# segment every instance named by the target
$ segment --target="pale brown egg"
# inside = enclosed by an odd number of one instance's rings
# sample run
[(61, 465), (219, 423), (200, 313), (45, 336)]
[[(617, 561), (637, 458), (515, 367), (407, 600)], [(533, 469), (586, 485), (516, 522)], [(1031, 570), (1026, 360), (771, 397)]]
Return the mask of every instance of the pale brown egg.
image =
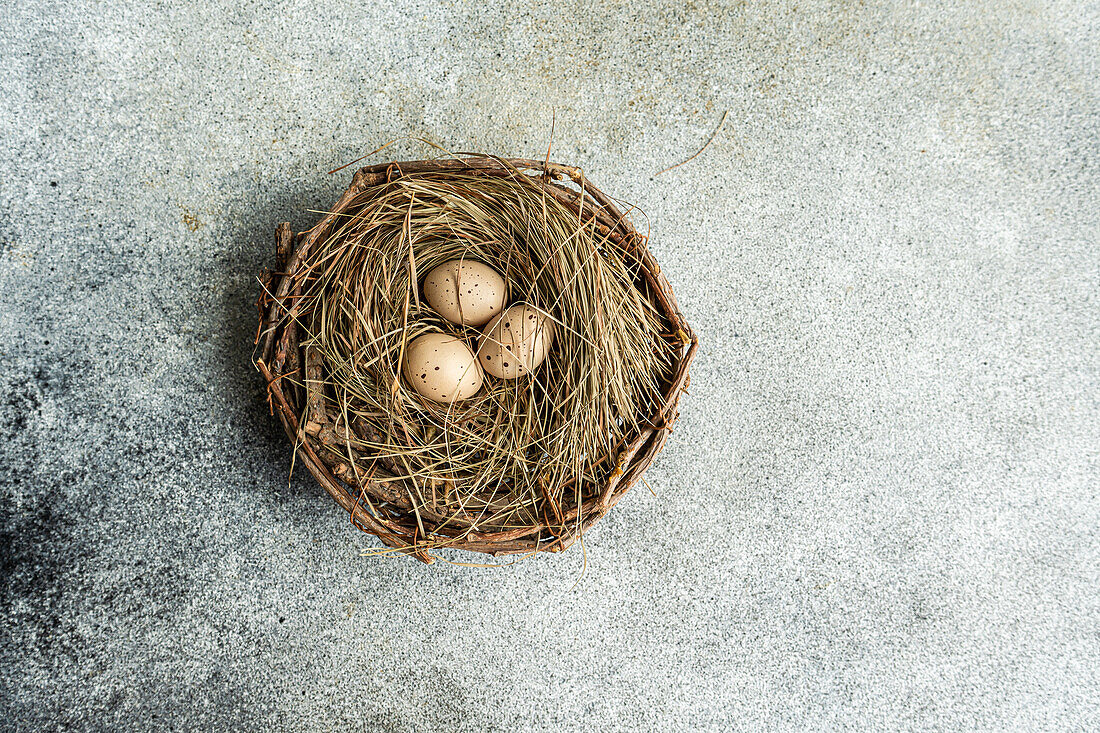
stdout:
[(452, 323), (477, 327), (482, 326), (503, 310), (506, 296), (506, 286), (504, 278), (495, 270), (482, 262), (456, 259), (444, 263), (432, 269), (422, 282), (425, 299), (438, 314)]
[(485, 372), (504, 379), (513, 379), (534, 371), (545, 359), (553, 343), (555, 332), (555, 324), (546, 313), (528, 304), (520, 303), (511, 306), (489, 324), (480, 340), (477, 358)]
[(403, 368), (405, 379), (420, 395), (437, 402), (448, 403), (473, 397), (484, 383), (482, 371), (470, 347), (461, 339), (443, 333), (432, 333), (418, 337), (407, 345)]

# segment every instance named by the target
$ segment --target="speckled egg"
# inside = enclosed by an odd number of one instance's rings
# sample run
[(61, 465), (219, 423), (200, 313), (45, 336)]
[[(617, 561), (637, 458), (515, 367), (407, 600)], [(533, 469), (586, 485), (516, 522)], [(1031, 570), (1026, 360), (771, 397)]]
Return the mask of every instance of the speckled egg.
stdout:
[(422, 282), (425, 299), (438, 314), (452, 323), (477, 327), (482, 326), (503, 311), (507, 290), (504, 278), (495, 270), (482, 262), (456, 259), (444, 263), (432, 269)]
[(555, 332), (555, 324), (546, 313), (528, 304), (520, 303), (511, 306), (489, 324), (480, 340), (477, 358), (484, 371), (502, 379), (513, 379), (534, 371), (545, 359), (553, 343)]
[(405, 379), (420, 395), (437, 402), (448, 403), (473, 397), (484, 383), (482, 371), (474, 354), (463, 340), (446, 334), (432, 333), (418, 337), (407, 345), (403, 368)]

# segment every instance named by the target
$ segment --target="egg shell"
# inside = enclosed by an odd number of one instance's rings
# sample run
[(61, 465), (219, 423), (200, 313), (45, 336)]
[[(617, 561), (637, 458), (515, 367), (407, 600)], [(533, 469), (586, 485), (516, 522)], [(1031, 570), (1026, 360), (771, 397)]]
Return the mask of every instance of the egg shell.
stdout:
[(403, 370), (406, 381), (420, 395), (437, 402), (448, 403), (469, 398), (477, 394), (483, 383), (482, 371), (473, 353), (465, 341), (450, 335), (439, 333), (432, 333), (419, 336), (406, 346)]
[(423, 281), (423, 290), (426, 302), (442, 317), (454, 324), (481, 327), (503, 311), (507, 290), (504, 278), (494, 269), (480, 261), (455, 259), (448, 261), (432, 269)]
[(489, 324), (480, 340), (478, 352), (478, 360), (485, 372), (504, 379), (514, 379), (534, 371), (545, 359), (553, 343), (555, 332), (555, 324), (548, 315), (531, 305), (520, 303), (511, 306)]

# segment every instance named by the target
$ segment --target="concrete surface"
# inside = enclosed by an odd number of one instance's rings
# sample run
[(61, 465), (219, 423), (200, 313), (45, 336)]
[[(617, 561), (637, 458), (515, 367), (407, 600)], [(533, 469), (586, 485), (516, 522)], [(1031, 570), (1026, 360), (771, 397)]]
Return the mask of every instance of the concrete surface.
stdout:
[[(857, 3), (503, 2), (325, 2), (16, 2), (0, 12), (0, 502), (2, 509), (0, 720), (6, 729), (516, 730), (1097, 729), (1100, 725), (1100, 405), (1100, 252), (1100, 7), (1094, 2)], [(258, 269), (271, 263), (271, 229), (283, 218), (303, 227), (346, 186), (349, 175), (324, 172), (395, 136), (425, 136), (456, 149), (543, 155), (556, 110), (555, 159), (582, 165), (601, 186), (642, 208), (653, 227), (652, 247), (704, 343), (675, 435), (641, 487), (573, 551), (498, 570), (360, 558), (371, 545), (301, 471), (288, 481), (288, 445), (265, 409), (260, 381), (249, 365)], [(701, 146), (725, 110), (729, 117), (711, 146), (689, 165), (652, 177)], [(423, 146), (404, 141), (373, 160), (422, 156)]]

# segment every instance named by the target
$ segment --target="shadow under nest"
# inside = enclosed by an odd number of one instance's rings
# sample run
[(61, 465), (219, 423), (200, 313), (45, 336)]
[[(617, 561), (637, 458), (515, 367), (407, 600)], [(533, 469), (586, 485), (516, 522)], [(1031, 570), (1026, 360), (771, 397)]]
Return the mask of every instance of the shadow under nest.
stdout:
[[(698, 343), (642, 238), (616, 206), (573, 166), (519, 159), (470, 157), (385, 164), (360, 169), (339, 202), (311, 229), (296, 235), (286, 223), (276, 230), (277, 272), (265, 277), (255, 363), (267, 381), (271, 404), (305, 465), (359, 527), (392, 548), (431, 563), (433, 549), (454, 548), (501, 555), (563, 550), (605, 514), (643, 473), (666, 442)], [(437, 265), (455, 259), (482, 261), (505, 277), (508, 304), (527, 303), (550, 315), (557, 335), (545, 361), (531, 374), (508, 380), (488, 376), (480, 393), (446, 405), (423, 398), (401, 378), (405, 346), (421, 334), (442, 332), (475, 344), (479, 331), (443, 320), (422, 300), (420, 279)]]

